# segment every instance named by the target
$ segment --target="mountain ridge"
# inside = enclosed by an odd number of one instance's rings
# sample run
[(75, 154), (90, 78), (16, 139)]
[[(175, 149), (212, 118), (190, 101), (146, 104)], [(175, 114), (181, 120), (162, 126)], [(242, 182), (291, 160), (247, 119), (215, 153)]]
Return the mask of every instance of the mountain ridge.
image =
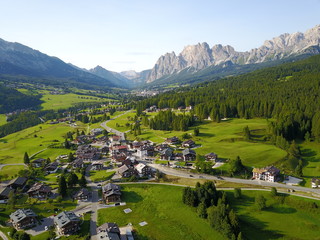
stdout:
[(242, 65), (260, 63), (283, 59), (291, 56), (308, 53), (311, 54), (320, 54), (320, 25), (316, 25), (315, 27), (308, 30), (304, 33), (298, 32), (290, 34), (286, 33), (280, 35), (269, 40), (265, 40), (262, 46), (258, 48), (254, 48), (249, 51), (243, 52), (239, 52), (229, 45), (224, 46), (220, 44), (213, 45), (210, 49), (209, 44), (205, 42), (186, 46), (178, 56), (175, 52), (163, 54), (158, 60), (152, 69), (147, 79), (147, 84), (163, 77), (178, 73), (186, 68), (190, 68), (194, 72), (199, 71), (211, 66), (215, 66), (227, 62), (234, 64)]
[(112, 87), (116, 86), (108, 79), (102, 78), (68, 64), (56, 57), (49, 56), (39, 51), (19, 43), (6, 41), (0, 38), (0, 74), (13, 76), (22, 75), (30, 77), (43, 78), (50, 79), (54, 78), (62, 84), (69, 81), (73, 84), (77, 82), (85, 86), (90, 87), (90, 85), (94, 85), (106, 87)]

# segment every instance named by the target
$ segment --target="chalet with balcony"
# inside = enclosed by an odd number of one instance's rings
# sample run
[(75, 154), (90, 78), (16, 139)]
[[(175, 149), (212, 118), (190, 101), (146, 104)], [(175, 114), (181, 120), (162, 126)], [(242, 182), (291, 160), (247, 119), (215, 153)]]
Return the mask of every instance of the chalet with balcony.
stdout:
[(185, 148), (187, 149), (184, 149), (182, 153), (183, 155), (183, 160), (186, 161), (194, 161), (196, 158), (196, 152), (193, 150), (189, 148)]
[(173, 156), (173, 149), (171, 148), (167, 148), (161, 151), (160, 152), (160, 158), (163, 160), (171, 160)]
[[(110, 240), (118, 240), (122, 239), (120, 234), (120, 230), (117, 224), (115, 223), (104, 223), (104, 224), (97, 228), (97, 239)], [(126, 237), (125, 239), (127, 239)]]
[(35, 225), (36, 225), (37, 221), (36, 219), (37, 215), (30, 209), (18, 209), (18, 210), (11, 214), (10, 215), (10, 221), (15, 229), (17, 229), (17, 230), (29, 228)]
[(42, 183), (38, 182), (37, 181), (27, 192), (28, 196), (32, 198), (44, 199), (49, 197), (52, 193), (51, 191), (51, 187), (48, 186)]
[(180, 143), (180, 141), (178, 137), (174, 136), (175, 137), (167, 138), (165, 142), (168, 144), (173, 145)]
[(190, 139), (188, 140), (187, 140), (183, 142), (182, 143), (182, 147), (188, 148), (192, 148), (196, 146), (194, 141)]
[(42, 168), (46, 166), (47, 162), (47, 160), (42, 158), (39, 158), (37, 159), (32, 162), (31, 163), (32, 167), (37, 168)]
[(138, 173), (134, 167), (129, 165), (125, 165), (125, 164), (121, 166), (118, 170), (118, 174), (122, 176), (120, 177), (127, 178), (134, 176), (137, 176), (138, 174)]
[(87, 201), (89, 200), (91, 196), (91, 192), (87, 189), (85, 188), (83, 188), (81, 189), (73, 195), (73, 199), (83, 201)]
[(152, 174), (152, 169), (148, 166), (142, 163), (138, 163), (140, 164), (135, 165), (135, 168), (139, 175), (139, 177), (150, 177)]
[(104, 166), (104, 162), (102, 161), (94, 161), (93, 163), (92, 161), (91, 170), (103, 170)]
[(67, 235), (76, 233), (80, 228), (80, 219), (74, 212), (68, 211), (64, 211), (54, 217), (54, 223), (56, 227), (59, 234), (62, 235)]
[(214, 162), (218, 159), (218, 155), (215, 153), (211, 153), (213, 152), (209, 153), (205, 155), (205, 159), (208, 161), (214, 161)]
[(112, 183), (109, 183), (102, 187), (102, 189), (103, 197), (106, 202), (106, 203), (115, 202), (120, 202), (121, 200), (121, 190), (120, 186), (117, 185)]
[(46, 166), (44, 170), (45, 170), (47, 174), (49, 174), (57, 172), (59, 169), (59, 164), (57, 162), (53, 162), (51, 163), (50, 163)]
[(73, 168), (81, 168), (85, 167), (85, 163), (84, 163), (83, 159), (77, 159), (75, 160), (71, 163)]

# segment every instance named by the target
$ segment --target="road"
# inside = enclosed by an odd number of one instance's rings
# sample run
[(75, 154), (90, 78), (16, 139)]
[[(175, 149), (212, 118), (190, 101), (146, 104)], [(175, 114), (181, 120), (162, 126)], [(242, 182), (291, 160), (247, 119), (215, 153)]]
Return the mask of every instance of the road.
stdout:
[(2, 238), (4, 240), (8, 240), (7, 236), (1, 231), (0, 232), (0, 238)]
[[(245, 184), (249, 184), (258, 186), (269, 187), (273, 187), (289, 189), (294, 189), (292, 190), (299, 191), (308, 193), (319, 194), (320, 196), (320, 190), (318, 189), (309, 188), (297, 186), (286, 185), (281, 183), (271, 182), (267, 182), (259, 180), (252, 180), (233, 178), (227, 177), (223, 177), (223, 179), (219, 179), (215, 176), (204, 174), (192, 174), (194, 177), (191, 178), (201, 178), (211, 180), (222, 180), (228, 182), (240, 183)], [(178, 170), (167, 167), (164, 167), (157, 164), (153, 164), (147, 163), (149, 166), (159, 170), (165, 173), (165, 174), (169, 174), (174, 176), (190, 178), (190, 173), (188, 172)], [(119, 115), (114, 118), (102, 123), (101, 126), (108, 130), (109, 131), (113, 132), (120, 136), (121, 136), (122, 139), (125, 139), (125, 135), (124, 133), (106, 126), (106, 123), (119, 117), (127, 113), (131, 112), (131, 110), (129, 110)]]
[(320, 189), (316, 189), (297, 186), (286, 185), (284, 184), (273, 182), (269, 182), (257, 180), (252, 180), (233, 178), (227, 177), (223, 177), (223, 179), (219, 179), (218, 177), (206, 174), (196, 174), (192, 173), (192, 177), (191, 177), (189, 172), (183, 171), (178, 170), (156, 164), (147, 163), (147, 165), (153, 168), (157, 169), (166, 174), (180, 177), (189, 178), (197, 178), (211, 180), (218, 180), (222, 181), (238, 183), (255, 185), (259, 186), (268, 187), (272, 187), (289, 189), (293, 189), (296, 191), (319, 194), (320, 196)]
[(19, 165), (28, 166), (26, 164), (22, 163), (16, 163), (14, 164), (0, 164), (0, 169), (1, 171), (2, 167), (7, 166), (12, 166)]
[(115, 129), (113, 129), (107, 126), (107, 124), (108, 122), (113, 120), (126, 114), (131, 112), (133, 110), (129, 110), (121, 114), (116, 116), (117, 117), (111, 118), (112, 119), (106, 121), (102, 123), (101, 124), (100, 126), (104, 128), (109, 132), (115, 133), (117, 135), (121, 137), (121, 140), (125, 140), (125, 133), (123, 132), (121, 132)]
[(86, 174), (87, 186), (91, 187), (92, 192), (91, 203), (91, 213), (90, 226), (90, 230), (91, 240), (96, 240), (97, 238), (97, 234), (96, 230), (97, 226), (97, 219), (98, 201), (98, 191), (96, 185), (91, 181), (90, 176), (90, 170), (91, 166), (88, 166), (86, 170)]

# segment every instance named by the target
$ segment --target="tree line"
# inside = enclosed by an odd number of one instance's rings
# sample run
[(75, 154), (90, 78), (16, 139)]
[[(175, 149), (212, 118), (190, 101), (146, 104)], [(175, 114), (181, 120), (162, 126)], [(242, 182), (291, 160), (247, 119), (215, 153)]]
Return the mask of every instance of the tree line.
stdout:
[(276, 136), (281, 136), (290, 141), (297, 138), (304, 139), (312, 139), (320, 141), (320, 73), (320, 56), (314, 56), (304, 60), (292, 63), (288, 63), (242, 75), (200, 84), (192, 87), (187, 88), (164, 93), (138, 102), (136, 106), (138, 112), (156, 104), (160, 108), (174, 108), (190, 106), (194, 106), (193, 113), (201, 120), (205, 119), (209, 117), (214, 121), (219, 122), (223, 118), (243, 118), (248, 119), (257, 117), (262, 118), (271, 118), (276, 120), (270, 122), (270, 132)]
[(36, 96), (30, 95), (26, 95), (14, 89), (5, 87), (1, 83), (0, 85), (0, 113), (7, 113), (20, 109), (26, 109), (30, 108), (35, 107), (41, 104), (42, 102), (40, 99), (41, 95), (34, 95)]

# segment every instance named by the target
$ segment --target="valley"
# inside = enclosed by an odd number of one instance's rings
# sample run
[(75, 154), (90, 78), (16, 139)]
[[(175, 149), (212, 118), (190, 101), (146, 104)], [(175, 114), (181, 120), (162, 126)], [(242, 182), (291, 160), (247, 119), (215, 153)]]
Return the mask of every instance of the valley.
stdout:
[[(260, 47), (241, 52), (228, 45), (217, 44), (211, 47), (206, 42), (187, 46), (178, 54), (173, 52), (161, 55), (151, 70), (114, 72), (98, 66), (89, 69), (81, 68), (21, 44), (0, 39), (0, 238), (5, 240), (100, 239), (112, 240), (217, 239), (241, 240), (246, 239), (318, 239), (320, 199), (320, 44), (320, 24), (302, 33), (287, 33), (266, 41)], [(149, 53), (127, 53), (137, 56)]]

